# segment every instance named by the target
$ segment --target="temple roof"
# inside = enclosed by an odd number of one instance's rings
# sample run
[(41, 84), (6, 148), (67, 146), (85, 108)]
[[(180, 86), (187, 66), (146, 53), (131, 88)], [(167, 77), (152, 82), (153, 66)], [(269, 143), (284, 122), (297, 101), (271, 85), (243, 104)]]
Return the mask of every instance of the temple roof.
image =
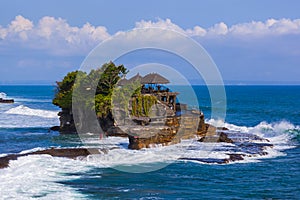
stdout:
[(165, 84), (169, 83), (169, 80), (168, 80), (164, 77), (159, 74), (155, 73), (152, 73), (148, 74), (141, 79), (141, 83), (144, 84)]
[(136, 75), (129, 79), (130, 82), (141, 81), (143, 79), (142, 75), (141, 77), (139, 73), (136, 74)]

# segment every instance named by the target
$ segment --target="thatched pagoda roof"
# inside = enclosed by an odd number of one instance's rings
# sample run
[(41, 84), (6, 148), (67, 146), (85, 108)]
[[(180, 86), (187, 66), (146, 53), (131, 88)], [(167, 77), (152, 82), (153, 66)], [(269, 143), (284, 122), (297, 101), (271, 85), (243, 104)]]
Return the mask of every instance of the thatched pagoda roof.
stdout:
[(165, 84), (169, 83), (169, 80), (159, 74), (155, 73), (152, 73), (148, 74), (141, 79), (141, 83), (144, 84)]
[(141, 81), (143, 77), (139, 75), (141, 74), (138, 73), (137, 74), (128, 80), (128, 81), (132, 82)]

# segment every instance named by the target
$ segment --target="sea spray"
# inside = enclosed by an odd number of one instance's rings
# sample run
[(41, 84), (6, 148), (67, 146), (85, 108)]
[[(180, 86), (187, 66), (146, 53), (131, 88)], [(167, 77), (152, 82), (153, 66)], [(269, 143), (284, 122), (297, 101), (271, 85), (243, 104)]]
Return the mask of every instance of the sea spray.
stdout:
[(23, 105), (19, 105), (18, 107), (12, 108), (5, 112), (7, 114), (25, 115), (34, 116), (42, 117), (47, 118), (57, 118), (57, 112), (55, 111), (44, 110), (38, 109), (34, 109), (27, 107)]

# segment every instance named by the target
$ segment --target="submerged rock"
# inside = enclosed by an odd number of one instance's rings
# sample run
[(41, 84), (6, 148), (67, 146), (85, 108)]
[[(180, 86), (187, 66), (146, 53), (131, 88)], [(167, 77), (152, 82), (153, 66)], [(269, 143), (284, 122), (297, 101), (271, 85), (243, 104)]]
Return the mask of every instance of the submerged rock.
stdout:
[(103, 149), (89, 148), (65, 148), (61, 149), (51, 148), (52, 149), (47, 149), (33, 152), (22, 154), (12, 154), (2, 157), (0, 157), (0, 169), (3, 168), (9, 167), (9, 161), (12, 160), (16, 160), (20, 157), (31, 155), (38, 155), (45, 154), (50, 155), (54, 157), (62, 157), (74, 159), (78, 157), (85, 157), (92, 154), (100, 154), (100, 152), (105, 153), (107, 153), (107, 150)]
[(14, 103), (14, 99), (6, 99), (0, 98), (0, 103)]
[(210, 164), (226, 164), (230, 162), (245, 160), (244, 159), (243, 157), (246, 155), (242, 154), (226, 154), (229, 155), (229, 158), (220, 159), (216, 158), (180, 158), (180, 160), (194, 161)]

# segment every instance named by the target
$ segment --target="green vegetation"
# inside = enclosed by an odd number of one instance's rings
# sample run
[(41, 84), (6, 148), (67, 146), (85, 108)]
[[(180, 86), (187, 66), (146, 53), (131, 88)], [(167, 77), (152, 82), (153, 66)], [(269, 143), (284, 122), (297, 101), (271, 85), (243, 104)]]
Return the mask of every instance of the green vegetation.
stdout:
[(74, 71), (67, 74), (61, 82), (57, 82), (57, 89), (55, 97), (53, 100), (53, 104), (63, 109), (71, 109), (72, 105), (72, 96), (74, 84), (77, 76), (86, 76), (86, 73), (78, 71)]
[[(64, 109), (72, 110), (72, 97), (82, 105), (86, 106), (89, 109), (95, 109), (96, 113), (98, 117), (106, 117), (110, 113), (112, 108), (111, 103), (112, 94), (115, 87), (120, 78), (128, 72), (126, 68), (122, 65), (116, 66), (114, 63), (110, 62), (105, 64), (100, 68), (92, 71), (88, 74), (84, 72), (78, 71), (71, 72), (67, 74), (61, 82), (57, 82), (57, 91), (54, 99), (53, 100), (53, 104), (58, 106)], [(94, 91), (95, 97), (94, 99), (87, 99), (86, 96), (94, 96), (89, 93)], [(94, 87), (96, 91), (90, 89)]]
[(157, 99), (155, 96), (151, 95), (145, 95), (139, 94), (132, 98), (132, 113), (130, 113), (134, 116), (145, 116), (149, 117), (150, 113), (150, 110), (153, 105), (157, 103)]
[[(95, 70), (91, 70), (88, 74), (81, 71), (76, 71), (68, 73), (61, 82), (57, 82), (57, 91), (54, 99), (53, 100), (53, 104), (58, 106), (63, 109), (72, 110), (72, 101), (76, 101), (80, 106), (84, 106), (84, 109), (90, 109), (94, 110), (99, 118), (105, 118), (108, 116), (112, 116), (113, 109), (116, 109), (123, 120), (129, 113), (130, 101), (131, 103), (131, 115), (136, 116), (149, 116), (151, 107), (158, 101), (154, 95), (145, 95), (141, 94), (141, 85), (139, 81), (128, 82), (121, 87), (116, 87), (116, 85), (120, 79), (128, 73), (127, 69), (122, 65), (116, 66), (114, 63), (110, 62), (105, 64), (100, 68)], [(92, 97), (94, 98), (87, 98)]]

